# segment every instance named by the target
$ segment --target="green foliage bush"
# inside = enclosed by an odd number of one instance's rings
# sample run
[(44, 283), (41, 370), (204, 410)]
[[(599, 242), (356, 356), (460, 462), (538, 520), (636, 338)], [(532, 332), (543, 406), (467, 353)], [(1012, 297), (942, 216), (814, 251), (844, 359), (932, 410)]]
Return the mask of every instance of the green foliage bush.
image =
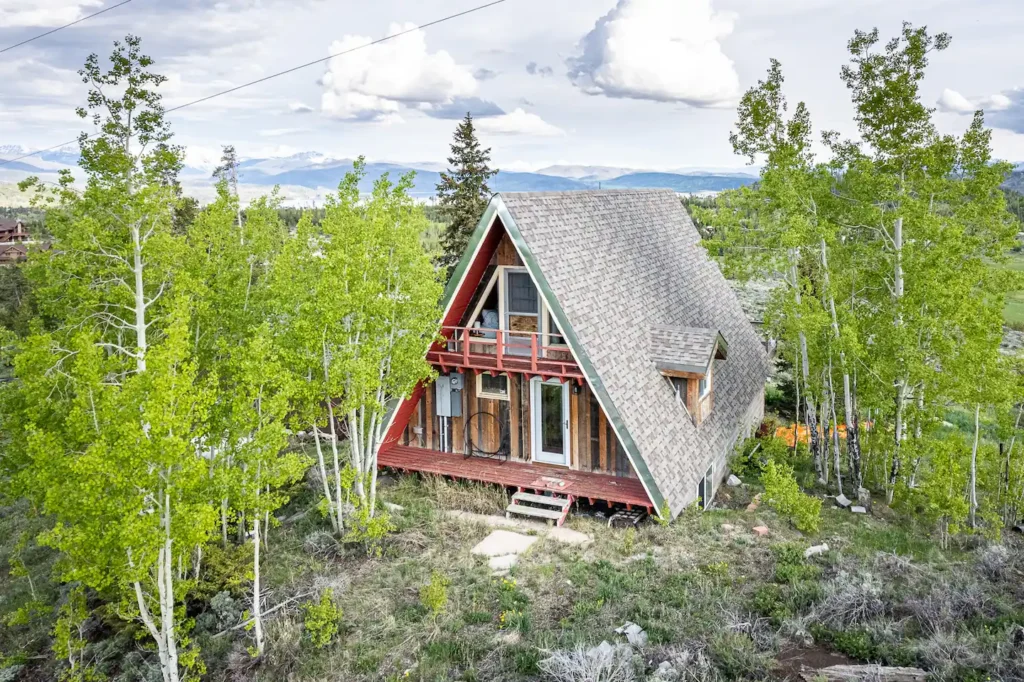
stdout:
[(304, 616), (304, 628), (307, 636), (314, 647), (318, 649), (325, 647), (338, 632), (343, 611), (335, 602), (332, 588), (327, 588), (321, 595), (318, 602), (307, 601), (301, 605)]
[(798, 530), (805, 532), (815, 532), (819, 529), (820, 523), (821, 500), (801, 492), (794, 476), (792, 467), (768, 460), (761, 475), (761, 481), (765, 488), (765, 496), (767, 501), (776, 511), (790, 520)]
[(429, 583), (421, 587), (419, 592), (420, 602), (429, 613), (435, 618), (443, 612), (448, 602), (448, 588), (450, 584), (450, 580), (442, 573), (438, 571), (433, 571)]

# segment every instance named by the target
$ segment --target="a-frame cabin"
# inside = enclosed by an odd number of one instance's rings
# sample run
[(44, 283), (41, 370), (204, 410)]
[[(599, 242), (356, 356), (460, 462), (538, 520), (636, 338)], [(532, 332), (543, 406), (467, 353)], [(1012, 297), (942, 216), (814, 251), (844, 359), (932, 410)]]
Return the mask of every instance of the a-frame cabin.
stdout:
[(734, 442), (762, 419), (766, 357), (764, 349), (716, 266), (704, 254), (694, 227), (676, 195), (663, 191), (599, 191), (494, 195), (446, 289), (441, 332), (445, 340), (429, 349), (427, 359), (440, 372), (437, 381), (420, 387), (394, 410), (378, 459), (379, 466), (499, 484), (517, 489), (510, 511), (561, 522), (576, 500), (672, 515), (699, 498), (706, 506), (725, 471), (725, 460)]

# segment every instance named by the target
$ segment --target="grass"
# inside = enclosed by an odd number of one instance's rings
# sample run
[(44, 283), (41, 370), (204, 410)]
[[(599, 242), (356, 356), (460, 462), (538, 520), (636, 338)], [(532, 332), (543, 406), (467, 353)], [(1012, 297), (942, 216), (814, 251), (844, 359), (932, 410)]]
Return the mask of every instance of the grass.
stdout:
[[(1008, 539), (1009, 553), (985, 555), (966, 546), (943, 553), (918, 527), (826, 508), (817, 535), (799, 534), (765, 506), (746, 512), (750, 489), (723, 489), (718, 501), (729, 508), (684, 512), (671, 526), (644, 525), (635, 530), (610, 528), (593, 518), (569, 517), (569, 526), (596, 539), (584, 548), (541, 539), (504, 578), (493, 577), (485, 562), (468, 551), (491, 530), (444, 513), (455, 507), (493, 514), (505, 507), (506, 493), (498, 488), (403, 476), (380, 490), (383, 499), (404, 508), (393, 515), (397, 531), (386, 540), (381, 557), (369, 557), (359, 548), (327, 547), (306, 540), (327, 526), (315, 512), (297, 516), (317, 501), (313, 486), (297, 488), (293, 502), (279, 516), (294, 519), (272, 530), (263, 571), (268, 607), (308, 594), (275, 613), (267, 622), (267, 656), (256, 665), (245, 651), (250, 635), (239, 629), (233, 638), (211, 638), (246, 607), (244, 588), (221, 588), (216, 598), (189, 606), (196, 623), (193, 638), (202, 650), (210, 680), (288, 679), (297, 682), (327, 680), (534, 680), (552, 654), (625, 641), (613, 631), (629, 620), (645, 628), (650, 641), (631, 663), (646, 677), (663, 661), (703, 667), (700, 679), (782, 680), (792, 651), (812, 639), (833, 657), (925, 666), (938, 679), (1024, 679), (1024, 657), (1011, 644), (1024, 620), (1024, 561), (1017, 538)], [(105, 651), (110, 680), (140, 679), (153, 656), (140, 650), (116, 617), (95, 611), (90, 651)], [(4, 655), (21, 654), (40, 680), (55, 678), (45, 617), (38, 623), (0, 629)], [(305, 639), (300, 603), (316, 598), (329, 587), (343, 611), (339, 634), (320, 650)], [(0, 612), (25, 599), (25, 585), (0, 570)], [(2, 538), (24, 529), (25, 515), (6, 509), (0, 515)], [(439, 583), (439, 575), (447, 581), (445, 598), (424, 603), (425, 586)], [(826, 540), (832, 551), (804, 560), (803, 549)], [(53, 559), (38, 547), (31, 559), (44, 571)], [(756, 538), (749, 529), (762, 523), (771, 529), (768, 538)], [(5, 547), (0, 559), (11, 560), (9, 542)], [(210, 560), (229, 564), (230, 556)]]

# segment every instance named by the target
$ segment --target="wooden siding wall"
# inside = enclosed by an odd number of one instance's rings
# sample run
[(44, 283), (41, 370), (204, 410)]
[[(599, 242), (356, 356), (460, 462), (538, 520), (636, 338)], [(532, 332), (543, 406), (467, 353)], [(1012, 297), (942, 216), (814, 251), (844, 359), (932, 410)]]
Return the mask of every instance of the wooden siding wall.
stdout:
[[(469, 423), (471, 442), (481, 449), (489, 451), (497, 450), (503, 437), (507, 438), (511, 461), (529, 462), (531, 458), (530, 383), (528, 378), (520, 374), (509, 374), (509, 400), (485, 398), (477, 395), (477, 380), (474, 372), (468, 370), (465, 374), (465, 387), (462, 393), (462, 417), (450, 417), (451, 452), (466, 453), (465, 427)], [(584, 384), (577, 393), (570, 391), (570, 469), (628, 477), (636, 477), (627, 457), (608, 420), (589, 387)], [(440, 432), (434, 406), (434, 386), (429, 385), (414, 411), (402, 438), (405, 445), (436, 450), (442, 449)]]

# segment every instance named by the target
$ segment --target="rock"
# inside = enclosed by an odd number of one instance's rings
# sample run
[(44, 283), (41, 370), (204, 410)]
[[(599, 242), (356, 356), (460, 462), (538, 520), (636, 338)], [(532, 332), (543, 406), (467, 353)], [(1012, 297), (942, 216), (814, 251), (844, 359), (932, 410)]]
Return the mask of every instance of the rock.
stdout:
[(857, 489), (857, 497), (858, 505), (866, 508), (867, 509), (871, 509), (871, 494), (869, 490), (862, 487)]
[(809, 547), (805, 550), (804, 554), (804, 558), (806, 559), (829, 551), (829, 547), (827, 543), (825, 544), (817, 545)]
[(488, 561), (488, 565), (494, 573), (507, 573), (511, 567), (517, 563), (518, 559), (518, 555), (514, 554), (506, 554), (508, 555), (503, 555), (491, 557)]
[(836, 505), (842, 508), (847, 508), (851, 506), (852, 502), (845, 495), (841, 494), (835, 498)]
[(867, 680), (878, 682), (924, 682), (927, 678), (927, 674), (923, 669), (907, 667), (894, 667), (870, 664), (866, 665), (837, 665), (815, 670), (806, 666), (801, 670), (801, 677), (808, 682), (861, 682)]
[(726, 481), (727, 486), (732, 487), (736, 487), (741, 486), (742, 482), (736, 475), (730, 474)]
[(735, 525), (726, 523), (727, 524), (722, 524), (721, 528), (723, 531), (730, 532), (734, 531), (736, 527)]
[(377, 483), (378, 489), (383, 489), (395, 486), (398, 484), (398, 478), (389, 474), (382, 474), (378, 476)]
[(637, 647), (642, 647), (646, 645), (648, 641), (648, 636), (644, 629), (637, 624), (627, 621), (624, 625), (616, 629), (615, 632), (625, 636), (630, 645)]
[(519, 554), (524, 552), (539, 539), (535, 536), (529, 536), (503, 530), (495, 530), (470, 550), (472, 554), (490, 557), (496, 557), (511, 554)]
[(587, 653), (588, 657), (592, 658), (605, 657), (610, 657), (614, 652), (616, 647), (615, 647), (606, 640), (604, 640), (598, 645), (588, 650)]
[(746, 509), (749, 512), (755, 511), (759, 507), (761, 499), (761, 493), (758, 493), (752, 500), (748, 505)]
[(512, 646), (517, 645), (521, 639), (521, 633), (517, 630), (511, 630), (503, 633), (499, 633), (494, 639), (495, 644)]
[(593, 538), (587, 534), (567, 528), (563, 526), (556, 526), (550, 528), (547, 532), (547, 536), (551, 539), (564, 544), (583, 546), (593, 542)]
[(760, 537), (768, 536), (770, 530), (765, 526), (757, 526), (752, 529), (755, 534)]
[(395, 513), (399, 513), (405, 510), (403, 506), (393, 503), (385, 501), (382, 505), (390, 512)]
[(857, 514), (866, 514), (867, 510), (864, 506), (857, 505), (850, 507), (850, 511)]

